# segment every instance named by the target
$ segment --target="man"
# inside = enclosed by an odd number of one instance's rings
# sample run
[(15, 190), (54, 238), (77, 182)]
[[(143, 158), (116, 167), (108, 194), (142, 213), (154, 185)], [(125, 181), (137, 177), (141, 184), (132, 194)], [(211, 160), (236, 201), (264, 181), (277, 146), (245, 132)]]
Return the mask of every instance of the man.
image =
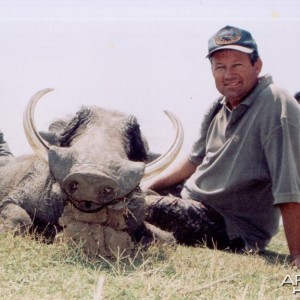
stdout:
[(208, 44), (208, 57), (217, 89), (222, 95), (209, 111), (202, 122), (199, 139), (195, 143), (189, 156), (171, 171), (164, 173), (143, 188), (158, 191), (185, 181), (180, 198), (148, 196), (148, 220), (166, 230), (173, 231), (175, 238), (180, 242), (187, 244), (204, 243), (211, 247), (222, 249), (258, 251), (264, 249), (270, 240), (278, 232), (280, 211), (293, 264), (300, 268), (300, 113), (299, 106), (293, 97), (275, 85), (270, 76), (259, 77), (262, 66), (256, 43), (248, 31), (227, 25), (210, 38)]

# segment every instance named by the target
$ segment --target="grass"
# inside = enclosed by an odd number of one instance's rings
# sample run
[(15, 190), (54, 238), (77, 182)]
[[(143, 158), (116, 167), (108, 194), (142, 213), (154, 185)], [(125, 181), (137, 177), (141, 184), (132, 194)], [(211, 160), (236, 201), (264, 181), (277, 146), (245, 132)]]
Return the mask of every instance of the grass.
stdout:
[[(154, 245), (147, 249), (140, 249), (134, 257), (123, 257), (120, 253), (113, 262), (101, 258), (88, 260), (80, 253), (80, 249), (73, 249), (65, 245), (46, 244), (29, 236), (21, 237), (14, 237), (10, 234), (0, 235), (0, 299), (87, 299), (155, 299), (239, 299), (295, 299), (292, 293), (293, 287), (290, 285), (280, 286), (286, 275), (294, 276), (298, 272), (292, 269), (288, 262), (288, 253), (283, 230), (273, 239), (266, 253), (262, 255), (244, 254), (236, 254), (203, 248), (163, 245)], [(102, 298), (97, 293), (97, 286), (101, 288)]]

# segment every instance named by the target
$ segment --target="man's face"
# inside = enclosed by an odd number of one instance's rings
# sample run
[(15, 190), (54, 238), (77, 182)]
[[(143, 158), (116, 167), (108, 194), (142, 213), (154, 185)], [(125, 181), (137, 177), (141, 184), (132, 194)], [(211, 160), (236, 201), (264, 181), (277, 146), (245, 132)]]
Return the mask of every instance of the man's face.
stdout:
[(260, 73), (262, 67), (262, 63), (260, 59), (252, 65), (250, 59), (249, 55), (239, 51), (233, 50), (221, 50), (214, 53), (211, 58), (211, 65), (212, 71), (215, 81), (216, 86), (219, 92), (226, 97), (230, 104), (232, 108), (238, 105), (249, 93), (253, 89), (257, 82), (259, 73)]

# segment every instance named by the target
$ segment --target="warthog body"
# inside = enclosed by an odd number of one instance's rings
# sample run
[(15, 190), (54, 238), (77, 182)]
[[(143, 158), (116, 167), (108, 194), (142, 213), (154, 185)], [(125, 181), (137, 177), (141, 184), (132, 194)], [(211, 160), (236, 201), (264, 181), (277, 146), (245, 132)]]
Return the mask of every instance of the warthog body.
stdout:
[[(64, 229), (56, 239), (63, 240), (71, 240), (85, 245), (85, 251), (94, 254), (108, 255), (113, 251), (118, 250), (130, 252), (134, 244), (144, 238), (147, 231), (144, 223), (145, 205), (144, 195), (139, 188), (139, 184), (144, 174), (147, 152), (136, 118), (118, 112), (106, 110), (98, 107), (84, 107), (71, 119), (61, 119), (51, 124), (48, 132), (37, 134), (28, 138), (38, 156), (34, 155), (18, 157), (2, 158), (0, 170), (0, 232), (11, 229), (21, 232), (31, 227), (49, 231)], [(46, 154), (39, 149), (39, 144), (46, 144)], [(47, 90), (34, 97), (33, 101), (37, 101)]]

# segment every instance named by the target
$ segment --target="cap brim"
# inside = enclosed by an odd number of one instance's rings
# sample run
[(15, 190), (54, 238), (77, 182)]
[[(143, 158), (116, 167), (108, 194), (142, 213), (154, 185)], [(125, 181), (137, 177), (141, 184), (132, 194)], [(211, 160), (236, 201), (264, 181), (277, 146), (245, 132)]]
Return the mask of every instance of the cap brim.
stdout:
[(226, 46), (222, 46), (215, 49), (210, 52), (209, 53), (206, 57), (208, 58), (209, 57), (215, 52), (217, 52), (217, 51), (226, 49), (230, 50), (234, 50), (249, 54), (252, 53), (253, 53), (254, 49), (249, 48), (237, 45), (224, 45)]

